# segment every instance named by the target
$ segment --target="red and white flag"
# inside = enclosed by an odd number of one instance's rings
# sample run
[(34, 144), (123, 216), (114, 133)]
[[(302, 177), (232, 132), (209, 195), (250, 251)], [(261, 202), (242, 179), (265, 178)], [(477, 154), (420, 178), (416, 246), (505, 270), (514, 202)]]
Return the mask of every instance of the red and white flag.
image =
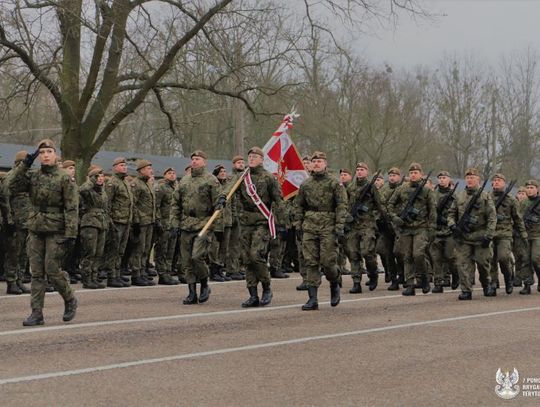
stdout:
[(279, 127), (273, 134), (271, 138), (262, 149), (265, 155), (263, 164), (264, 168), (276, 176), (281, 186), (283, 198), (288, 199), (296, 195), (300, 186), (309, 176), (305, 169), (300, 155), (294, 144), (288, 134), (289, 129), (293, 128), (293, 121), (295, 117), (299, 117), (295, 113), (291, 113), (284, 117)]

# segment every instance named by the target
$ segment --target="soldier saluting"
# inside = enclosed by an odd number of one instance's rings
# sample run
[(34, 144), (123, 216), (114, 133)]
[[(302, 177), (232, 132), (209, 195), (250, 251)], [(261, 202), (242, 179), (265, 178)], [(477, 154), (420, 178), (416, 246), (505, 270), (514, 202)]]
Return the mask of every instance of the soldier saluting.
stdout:
[[(65, 306), (63, 317), (64, 322), (74, 319), (78, 303), (70, 286), (67, 274), (61, 271), (61, 263), (67, 253), (73, 248), (78, 233), (78, 208), (79, 200), (76, 185), (65, 172), (58, 169), (57, 162), (56, 147), (52, 140), (46, 139), (39, 142), (37, 150), (33, 153), (27, 155), (22, 164), (16, 167), (10, 175), (8, 185), (20, 184), (28, 191), (33, 208), (27, 224), (29, 232), (28, 244), (27, 248), (32, 276), (31, 289), (31, 302), (32, 314), (23, 322), (23, 326), (43, 325), (44, 320), (42, 312), (47, 284), (47, 277), (64, 300)], [(38, 155), (41, 163), (41, 168), (33, 170), (29, 169)]]
[(298, 195), (295, 199), (295, 213), (294, 220), (296, 229), (302, 237), (302, 248), (306, 270), (306, 283), (308, 290), (309, 300), (301, 309), (308, 311), (318, 309), (317, 291), (321, 283), (321, 268), (330, 284), (331, 300), (331, 306), (336, 307), (340, 301), (340, 288), (341, 278), (337, 264), (337, 240), (344, 240), (344, 228), (347, 215), (347, 196), (344, 188), (338, 180), (328, 174), (326, 154), (322, 152), (314, 152), (311, 160), (312, 168), (311, 177), (300, 186)]

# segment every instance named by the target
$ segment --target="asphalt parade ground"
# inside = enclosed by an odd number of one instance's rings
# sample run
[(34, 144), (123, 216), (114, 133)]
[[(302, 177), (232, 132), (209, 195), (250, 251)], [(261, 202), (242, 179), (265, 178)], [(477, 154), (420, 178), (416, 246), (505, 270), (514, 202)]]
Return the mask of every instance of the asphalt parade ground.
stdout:
[[(458, 292), (445, 289), (445, 293), (403, 297), (399, 291), (387, 291), (384, 283), (371, 293), (365, 286), (363, 294), (352, 295), (347, 292), (352, 285), (350, 276), (344, 276), (341, 305), (333, 309), (329, 306), (329, 285), (325, 280), (319, 291), (319, 311), (304, 312), (300, 309), (308, 294), (294, 290), (300, 279), (295, 273), (290, 279), (273, 280), (274, 297), (271, 306), (243, 310), (239, 304), (248, 297), (244, 282), (213, 283), (209, 302), (197, 305), (181, 305), (188, 289), (185, 285), (96, 290), (77, 290), (79, 308), (75, 320), (68, 324), (62, 323), (63, 302), (58, 293), (46, 294), (44, 327), (24, 328), (21, 321), (29, 314), (29, 296), (0, 296), (0, 406), (387, 406), (455, 406), (540, 405), (540, 391), (525, 393), (526, 379), (540, 379), (540, 296), (534, 285), (531, 296), (518, 295), (517, 288), (511, 296), (499, 289), (497, 298), (484, 298), (480, 290), (474, 290), (472, 301), (457, 301)], [(521, 391), (513, 400), (504, 400), (495, 393), (497, 368), (519, 371)]]

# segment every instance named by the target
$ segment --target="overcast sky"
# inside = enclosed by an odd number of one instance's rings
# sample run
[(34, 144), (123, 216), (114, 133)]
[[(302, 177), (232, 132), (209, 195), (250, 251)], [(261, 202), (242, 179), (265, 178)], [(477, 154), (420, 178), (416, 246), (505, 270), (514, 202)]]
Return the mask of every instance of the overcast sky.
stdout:
[(400, 18), (398, 26), (394, 32), (378, 29), (375, 36), (364, 36), (350, 44), (369, 61), (381, 64), (387, 62), (394, 68), (411, 68), (417, 65), (434, 66), (443, 57), (444, 53), (473, 54), (484, 60), (495, 63), (502, 54), (507, 55), (513, 51), (521, 51), (529, 47), (540, 49), (540, 0), (427, 0), (423, 3), (430, 12), (445, 15), (438, 17), (434, 22), (428, 21), (416, 22), (404, 15)]

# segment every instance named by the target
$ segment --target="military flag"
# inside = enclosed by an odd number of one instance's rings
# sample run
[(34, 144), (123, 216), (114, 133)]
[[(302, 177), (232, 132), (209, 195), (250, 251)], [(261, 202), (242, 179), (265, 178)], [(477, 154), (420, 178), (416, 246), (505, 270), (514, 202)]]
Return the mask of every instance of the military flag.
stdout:
[(305, 169), (300, 155), (288, 133), (293, 127), (293, 121), (298, 115), (292, 113), (285, 116), (277, 130), (273, 134), (271, 138), (262, 149), (265, 155), (264, 160), (264, 168), (276, 176), (281, 186), (283, 198), (288, 199), (296, 195), (302, 182), (308, 178), (308, 174)]

